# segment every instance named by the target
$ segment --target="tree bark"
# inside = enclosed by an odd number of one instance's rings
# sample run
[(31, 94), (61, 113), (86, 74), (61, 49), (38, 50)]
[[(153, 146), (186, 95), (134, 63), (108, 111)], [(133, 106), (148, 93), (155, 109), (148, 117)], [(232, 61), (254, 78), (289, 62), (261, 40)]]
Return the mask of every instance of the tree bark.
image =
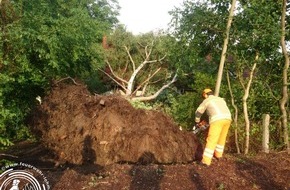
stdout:
[(229, 35), (232, 21), (233, 19), (234, 12), (236, 4), (236, 0), (232, 0), (232, 2), (228, 19), (226, 31), (226, 37), (225, 37), (222, 51), (220, 63), (219, 68), (216, 84), (215, 91), (215, 95), (218, 96), (219, 94), (220, 87), (223, 73), (224, 64), (226, 56), (227, 48), (229, 39)]
[(280, 102), (280, 109), (282, 113), (282, 123), (284, 134), (283, 132), (284, 139), (284, 143), (287, 149), (288, 153), (290, 153), (289, 141), (288, 130), (288, 122), (286, 104), (289, 103), (288, 86), (289, 85), (287, 81), (288, 76), (289, 62), (289, 56), (287, 51), (285, 39), (286, 29), (285, 23), (286, 15), (286, 10), (287, 0), (283, 0), (282, 14), (281, 19), (281, 30), (282, 28), (281, 40), (282, 52), (284, 56), (285, 60), (284, 66), (282, 74), (283, 79), (282, 94), (282, 98)]
[(232, 91), (229, 75), (228, 71), (227, 73), (227, 80), (230, 93), (231, 97), (231, 101), (232, 105), (233, 106), (235, 111), (234, 118), (234, 122), (235, 128), (234, 132), (235, 136), (235, 142), (238, 155), (239, 153), (240, 155), (240, 150), (238, 138), (238, 108), (236, 104), (235, 105), (234, 97)]
[[(243, 109), (245, 120), (245, 130), (246, 134), (245, 141), (245, 147), (244, 154), (248, 154), (249, 149), (250, 131), (250, 123), (248, 113), (247, 100), (249, 96), (250, 87), (252, 83), (253, 77), (253, 76), (257, 63), (255, 62), (250, 73), (250, 78), (247, 84), (247, 86), (245, 90), (245, 93), (242, 99), (243, 105)], [(256, 62), (258, 59), (258, 54), (255, 59)]]

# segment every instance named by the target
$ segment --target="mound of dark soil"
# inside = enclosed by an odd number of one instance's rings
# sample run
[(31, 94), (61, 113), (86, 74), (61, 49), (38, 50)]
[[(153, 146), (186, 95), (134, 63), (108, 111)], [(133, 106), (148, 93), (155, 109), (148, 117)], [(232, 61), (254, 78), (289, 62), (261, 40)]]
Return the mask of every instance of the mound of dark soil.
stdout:
[(124, 98), (117, 96), (112, 96), (92, 95), (87, 89), (85, 85), (77, 85), (62, 82), (54, 86), (49, 94), (45, 97), (32, 118), (32, 128), (37, 133), (44, 145), (53, 151), (61, 161), (65, 161), (74, 164), (92, 163), (102, 165), (122, 162), (161, 163), (185, 163), (190, 162), (195, 159), (199, 159), (202, 148), (198, 140), (192, 133), (184, 131), (180, 131), (177, 125), (167, 116), (160, 112), (136, 109)]
[[(268, 154), (260, 153), (253, 155), (249, 155), (225, 154), (223, 159), (218, 161), (214, 159), (210, 167), (203, 167), (195, 162), (184, 164), (150, 164), (144, 165), (136, 164), (118, 163), (105, 166), (101, 166), (94, 164), (87, 164), (77, 165), (66, 163), (55, 166), (56, 161), (50, 153), (40, 143), (25, 141), (16, 144), (5, 151), (0, 151), (0, 158), (8, 160), (12, 162), (20, 162), (29, 164), (35, 167), (41, 171), (47, 179), (52, 190), (116, 190), (126, 189), (131, 190), (226, 190), (290, 190), (289, 178), (290, 174), (290, 159), (289, 155), (286, 151), (280, 152), (272, 152)], [(0, 184), (3, 182), (0, 178)], [(2, 167), (0, 162), (0, 168)]]

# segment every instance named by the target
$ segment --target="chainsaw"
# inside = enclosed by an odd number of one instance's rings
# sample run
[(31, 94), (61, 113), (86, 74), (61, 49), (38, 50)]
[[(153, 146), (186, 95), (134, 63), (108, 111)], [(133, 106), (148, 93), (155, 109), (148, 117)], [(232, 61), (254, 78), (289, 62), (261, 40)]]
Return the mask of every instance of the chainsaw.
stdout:
[(196, 134), (200, 132), (200, 131), (204, 131), (209, 128), (210, 125), (205, 121), (204, 120), (200, 122), (193, 126), (192, 130), (194, 134)]

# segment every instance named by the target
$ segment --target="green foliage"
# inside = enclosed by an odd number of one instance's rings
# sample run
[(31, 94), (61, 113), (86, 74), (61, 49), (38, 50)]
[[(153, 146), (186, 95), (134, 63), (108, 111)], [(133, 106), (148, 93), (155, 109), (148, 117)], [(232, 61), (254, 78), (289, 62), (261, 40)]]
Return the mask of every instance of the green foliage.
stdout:
[(21, 45), (28, 51), (29, 60), (31, 64), (38, 67), (43, 72), (46, 77), (62, 76), (67, 75), (74, 77), (76, 76), (81, 77), (83, 72), (94, 68), (94, 64), (99, 62), (102, 58), (100, 57), (101, 53), (101, 43), (103, 35), (107, 29), (108, 24), (99, 20), (99, 18), (94, 18), (86, 7), (86, 4), (79, 4), (71, 3), (63, 5), (61, 4), (51, 2), (51, 4), (41, 3), (34, 5), (35, 2), (30, 1), (22, 8), (24, 9), (23, 18), (21, 22), (20, 32), (22, 36), (23, 42)]
[[(234, 100), (239, 112), (239, 133), (242, 139), (245, 132), (244, 126), (242, 98), (247, 84), (249, 80), (249, 74), (253, 64), (257, 61), (257, 68), (254, 74), (253, 82), (251, 86), (249, 97), (247, 101), (249, 117), (252, 125), (251, 132), (254, 141), (260, 141), (260, 138), (256, 138), (261, 132), (257, 126), (261, 122), (262, 114), (267, 113), (271, 114), (271, 119), (275, 121), (280, 119), (279, 101), (281, 97), (281, 79), (283, 62), (283, 58), (280, 51), (280, 41), (281, 31), (280, 27), (281, 7), (281, 2), (275, 1), (263, 1), (255, 0), (253, 1), (240, 1), (233, 22), (231, 29), (225, 66), (226, 71), (230, 73), (230, 77)], [(183, 6), (172, 11), (171, 14), (173, 18), (171, 35), (176, 41), (172, 43), (170, 58), (179, 70), (180, 76), (185, 84), (177, 82), (175, 87), (183, 89), (180, 92), (184, 93), (189, 90), (199, 93), (204, 87), (214, 87), (215, 81), (221, 50), (221, 45), (223, 41), (230, 1), (224, 0), (213, 1), (184, 1)], [(220, 95), (226, 99), (232, 112), (234, 111), (230, 104), (230, 94), (224, 79), (224, 83), (221, 87)], [(289, 39), (289, 32), (286, 32), (286, 39)], [(282, 136), (282, 132), (276, 136)], [(255, 60), (257, 54), (259, 59)], [(286, 19), (289, 20), (289, 14)], [(274, 130), (270, 132), (275, 134)]]
[(194, 117), (195, 111), (198, 105), (200, 98), (199, 96), (197, 99), (196, 94), (192, 93), (186, 93), (181, 95), (169, 97), (170, 103), (169, 107), (171, 108), (167, 110), (168, 112), (180, 126), (185, 129), (191, 129), (194, 124)]
[[(0, 48), (0, 145), (9, 146), (13, 140), (18, 140), (24, 138), (31, 138), (29, 131), (26, 127), (25, 120), (35, 105), (37, 96), (44, 96), (50, 85), (50, 81), (65, 76), (75, 77), (92, 82), (91, 73), (95, 74), (98, 67), (102, 66), (103, 62), (102, 37), (113, 27), (117, 20), (119, 6), (115, 0), (107, 1), (102, 0), (100, 1), (84, 0), (80, 1), (50, 1), (42, 0), (30, 1), (27, 0), (23, 1), (2, 1), (0, 8), (1, 13), (0, 22), (1, 28), (0, 39), (1, 39)], [(91, 85), (102, 85), (95, 81)]]
[[(3, 159), (0, 160), (0, 165), (3, 166), (10, 166), (16, 162), (14, 162), (9, 160)], [(6, 170), (2, 170), (6, 167), (1, 167), (0, 170), (0, 174), (4, 172)]]
[(131, 105), (135, 108), (139, 109), (152, 110), (153, 108), (153, 106), (149, 103), (137, 101), (130, 101)]
[(89, 91), (92, 93), (96, 93), (101, 94), (106, 92), (110, 90), (110, 86), (109, 86), (105, 83), (103, 81), (99, 73), (100, 72), (94, 71), (96, 72), (88, 72), (87, 75), (84, 75), (84, 82), (85, 82), (87, 86)]
[[(0, 114), (0, 128), (1, 132), (0, 138), (2, 139), (0, 143), (5, 146), (11, 145), (11, 140), (19, 139), (24, 137), (23, 135), (26, 133), (25, 137), (30, 136), (28, 132), (24, 130), (23, 126), (23, 122), (26, 116), (30, 113), (31, 109), (35, 104), (35, 96), (43, 94), (43, 90), (37, 86), (37, 82), (29, 78), (34, 76), (29, 76), (29, 72), (23, 75), (19, 74), (18, 76), (9, 77), (4, 74), (0, 74), (1, 79), (2, 79), (0, 84), (1, 88), (0, 93), (0, 103), (2, 108)], [(34, 85), (30, 84), (33, 83)]]
[(210, 7), (207, 2), (203, 2), (185, 1), (181, 8), (177, 8), (173, 11), (171, 13), (173, 17), (172, 25), (174, 33), (172, 34), (179, 40), (180, 50), (184, 53), (178, 53), (181, 57), (186, 55), (185, 59), (186, 58), (190, 58), (189, 62), (199, 62), (205, 59), (210, 55), (211, 61), (217, 63), (220, 57), (221, 43), (223, 39), (223, 35), (225, 27), (227, 17), (221, 5), (217, 12), (217, 9), (213, 10), (214, 5), (213, 3)]

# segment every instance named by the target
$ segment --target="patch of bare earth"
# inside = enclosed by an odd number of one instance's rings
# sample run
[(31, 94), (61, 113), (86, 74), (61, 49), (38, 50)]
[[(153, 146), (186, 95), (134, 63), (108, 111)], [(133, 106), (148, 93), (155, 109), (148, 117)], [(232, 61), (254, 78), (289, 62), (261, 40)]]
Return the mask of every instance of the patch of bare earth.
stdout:
[[(219, 161), (214, 160), (210, 167), (203, 167), (193, 162), (185, 164), (133, 164), (124, 163), (122, 164), (116, 163), (104, 166), (93, 164), (84, 164), (76, 165), (67, 163), (59, 165), (54, 165), (59, 162), (54, 159), (54, 155), (52, 154), (41, 145), (37, 143), (31, 143), (25, 142), (16, 145), (9, 150), (5, 152), (6, 156), (1, 157), (18, 162), (22, 162), (30, 164), (41, 170), (47, 178), (52, 189), (59, 190), (67, 190), (65, 189), (76, 190), (86, 189), (93, 190), (97, 189), (100, 190), (122, 189), (135, 190), (154, 190), (158, 189), (175, 190), (194, 190), (225, 189), (233, 190), (237, 189), (250, 190), (256, 189), (261, 190), (288, 190), (290, 187), (289, 175), (290, 177), (290, 161), (289, 156), (286, 152), (260, 153), (254, 156), (246, 156), (242, 155), (226, 154), (224, 159)], [(18, 155), (18, 159), (7, 155)]]

